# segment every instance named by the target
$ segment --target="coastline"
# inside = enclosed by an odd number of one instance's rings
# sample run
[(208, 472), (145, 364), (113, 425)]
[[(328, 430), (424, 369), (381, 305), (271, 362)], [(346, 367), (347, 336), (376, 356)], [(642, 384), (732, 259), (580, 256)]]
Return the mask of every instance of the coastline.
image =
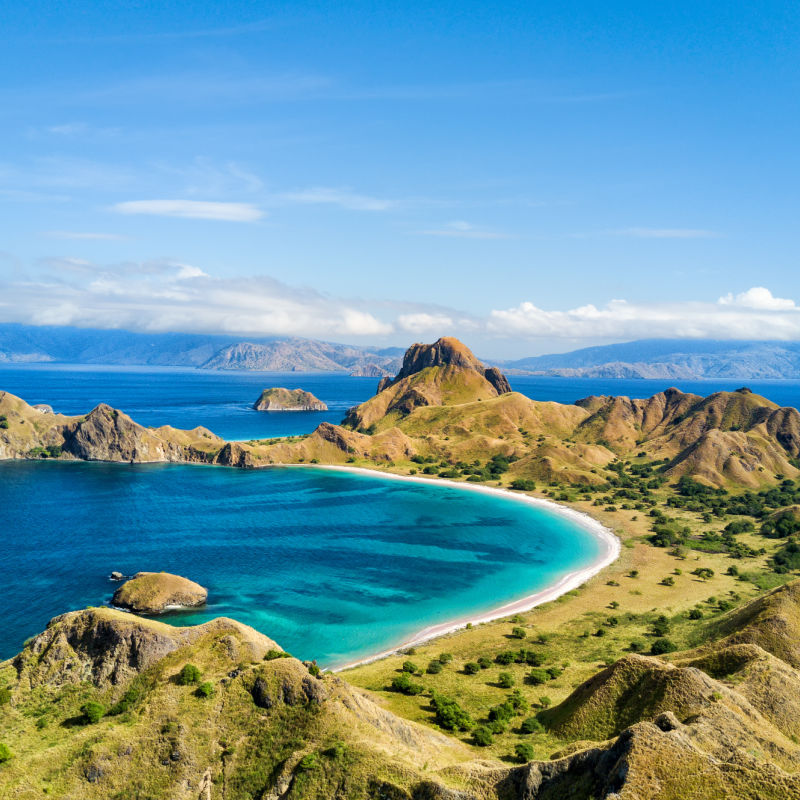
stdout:
[[(383, 472), (374, 469), (336, 465), (312, 465), (317, 469), (340, 471), (435, 485), (445, 485), (476, 492), (498, 496), (546, 509), (563, 517), (569, 518), (600, 541), (603, 550), (597, 560), (587, 567), (566, 574), (554, 584), (534, 593), (493, 608), (476, 616), (462, 617), (421, 629), (410, 638), (386, 650), (331, 669), (337, 673), (391, 656), (403, 649), (421, 644), (464, 628), (468, 624), (477, 625), (526, 611), (553, 600), (583, 584), (618, 559), (621, 549), (621, 542), (613, 532), (590, 515), (552, 501), (497, 487), (491, 487), (446, 479), (437, 479)], [(311, 466), (298, 464), (284, 466)]]

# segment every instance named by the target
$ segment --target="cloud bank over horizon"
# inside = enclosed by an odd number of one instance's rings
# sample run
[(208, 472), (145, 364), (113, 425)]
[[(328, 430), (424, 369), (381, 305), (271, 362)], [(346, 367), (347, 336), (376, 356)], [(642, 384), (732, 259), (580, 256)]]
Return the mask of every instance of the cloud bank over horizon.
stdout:
[(739, 293), (727, 292), (714, 301), (645, 303), (614, 299), (604, 304), (588, 304), (570, 309), (543, 309), (528, 299), (508, 308), (490, 309), (476, 314), (427, 303), (398, 300), (337, 297), (310, 288), (296, 287), (267, 276), (215, 277), (197, 266), (170, 260), (100, 265), (82, 259), (49, 259), (25, 279), (0, 280), (0, 321), (39, 325), (57, 325), (152, 332), (226, 333), (241, 336), (290, 336), (407, 344), (410, 338), (434, 338), (449, 334), (480, 343), (482, 349), (536, 351), (646, 338), (798, 340), (800, 336), (800, 306), (794, 299), (775, 297), (768, 288), (756, 286)]

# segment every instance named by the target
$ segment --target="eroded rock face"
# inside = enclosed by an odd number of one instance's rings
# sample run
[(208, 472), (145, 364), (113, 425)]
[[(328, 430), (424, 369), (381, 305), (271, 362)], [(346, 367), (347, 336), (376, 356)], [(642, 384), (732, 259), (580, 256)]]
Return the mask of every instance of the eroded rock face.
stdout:
[(311, 393), (300, 389), (289, 390), (281, 387), (264, 389), (253, 407), (258, 411), (327, 411), (329, 407)]
[(133, 617), (100, 609), (88, 609), (62, 615), (51, 620), (46, 630), (34, 638), (13, 662), (22, 682), (31, 686), (46, 685), (56, 686), (87, 681), (99, 686), (122, 683), (181, 646), (175, 637), (145, 625)]
[(148, 429), (136, 423), (127, 415), (105, 404), (100, 404), (77, 423), (73, 429), (65, 434), (64, 450), (77, 458), (85, 460), (138, 462), (179, 460), (183, 457), (178, 447), (162, 440)]
[(204, 587), (186, 578), (168, 573), (139, 572), (117, 589), (112, 600), (113, 605), (139, 613), (152, 615), (159, 614), (172, 609), (197, 607), (205, 604), (209, 592)]
[(414, 344), (406, 351), (401, 369), (393, 380), (381, 379), (378, 388), (378, 393), (405, 378), (429, 367), (454, 366), (477, 371), (489, 381), (499, 394), (511, 392), (511, 388), (506, 378), (496, 367), (486, 368), (462, 342), (452, 337), (443, 337), (432, 344)]

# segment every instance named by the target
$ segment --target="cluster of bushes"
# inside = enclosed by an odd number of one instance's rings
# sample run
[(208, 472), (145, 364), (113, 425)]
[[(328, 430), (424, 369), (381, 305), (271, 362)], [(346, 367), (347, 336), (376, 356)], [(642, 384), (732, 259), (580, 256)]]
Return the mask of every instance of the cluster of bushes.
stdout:
[(8, 429), (9, 425), (8, 420), (6, 415), (0, 415), (0, 429)]
[(43, 459), (60, 457), (63, 451), (62, 446), (54, 445), (49, 447), (35, 447), (28, 451), (28, 456), (32, 458), (39, 458)]
[(436, 723), (441, 727), (447, 730), (453, 731), (457, 730), (462, 731), (466, 731), (473, 727), (474, 722), (470, 715), (455, 700), (437, 692), (432, 692), (431, 705), (434, 710)]

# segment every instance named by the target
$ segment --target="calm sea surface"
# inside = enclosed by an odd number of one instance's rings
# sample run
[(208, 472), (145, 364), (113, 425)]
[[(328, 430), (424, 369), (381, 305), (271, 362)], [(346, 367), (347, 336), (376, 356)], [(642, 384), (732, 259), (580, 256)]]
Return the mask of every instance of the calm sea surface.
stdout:
[[(543, 588), (596, 559), (600, 548), (596, 540), (569, 520), (518, 501), (446, 487), (307, 468), (278, 468), (256, 471), (181, 465), (125, 465), (0, 461), (0, 584), (4, 592), (4, 623), (0, 628), (0, 658), (11, 656), (56, 613), (108, 602), (115, 586), (106, 579), (110, 571), (166, 570), (186, 575), (210, 588), (210, 605), (200, 613), (175, 614), (167, 619), (177, 624), (194, 623), (223, 614), (257, 627), (296, 655), (331, 666), (392, 646), (424, 627), (482, 611)], [(346, 409), (373, 394), (376, 380), (327, 375), (204, 372), (187, 370), (29, 366), (0, 368), (0, 386), (32, 403), (46, 402), (65, 414), (83, 413), (106, 401), (145, 425), (205, 426), (231, 440), (310, 432), (321, 420), (340, 421)], [(667, 387), (668, 382), (513, 377), (511, 386), (533, 398), (569, 402), (590, 394), (624, 394), (643, 397)], [(258, 413), (249, 408), (262, 388), (275, 385), (308, 389), (330, 405), (329, 413)], [(758, 382), (749, 387), (783, 405), (799, 405), (800, 382)], [(678, 388), (703, 394), (742, 383), (678, 382)]]

